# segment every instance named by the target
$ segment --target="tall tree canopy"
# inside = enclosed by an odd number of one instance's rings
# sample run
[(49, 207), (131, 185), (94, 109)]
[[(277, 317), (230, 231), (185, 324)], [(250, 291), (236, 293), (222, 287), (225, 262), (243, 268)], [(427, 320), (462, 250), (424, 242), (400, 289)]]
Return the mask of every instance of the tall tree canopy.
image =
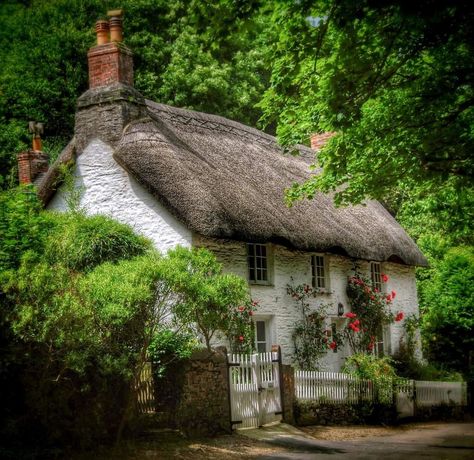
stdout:
[[(261, 30), (265, 25), (257, 3), (252, 1), (236, 2), (225, 0), (214, 2), (203, 0), (184, 1), (150, 0), (122, 0), (119, 5), (125, 10), (124, 24), (125, 42), (134, 51), (135, 71), (135, 85), (147, 98), (172, 105), (219, 114), (254, 126), (262, 112), (254, 107), (261, 96), (269, 76), (264, 57), (265, 42)], [(87, 89), (87, 51), (94, 43), (94, 21), (106, 14), (107, 9), (117, 7), (117, 2), (110, 0), (5, 0), (0, 3), (0, 121), (0, 189), (16, 184), (15, 154), (29, 145), (26, 124), (31, 119), (46, 122), (46, 150), (54, 156), (72, 135), (76, 98)]]
[(324, 173), (290, 189), (288, 196), (290, 200), (304, 196), (310, 197), (318, 190), (334, 190), (344, 184), (335, 196), (339, 203), (359, 202), (368, 197), (384, 199), (401, 186), (423, 183), (425, 189), (435, 191), (447, 181), (458, 190), (472, 186), (474, 171), (473, 153), (474, 143), (474, 86), (474, 4), (467, 0), (373, 1), (332, 0), (302, 1), (285, 0), (277, 3), (272, 21), (278, 32), (278, 40), (274, 49), (271, 84), (262, 102), (266, 120), (277, 121), (279, 138), (288, 146), (306, 140), (311, 132), (333, 131), (337, 134), (320, 153), (318, 160), (324, 167)]

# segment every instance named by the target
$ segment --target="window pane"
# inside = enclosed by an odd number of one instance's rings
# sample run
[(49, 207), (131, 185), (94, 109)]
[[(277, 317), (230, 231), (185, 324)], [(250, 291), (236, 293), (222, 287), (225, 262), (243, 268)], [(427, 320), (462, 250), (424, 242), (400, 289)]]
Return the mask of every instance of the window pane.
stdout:
[(265, 342), (266, 339), (265, 334), (265, 321), (256, 321), (256, 333), (257, 341), (261, 341)]
[(257, 351), (260, 353), (265, 353), (266, 351), (266, 343), (264, 342), (262, 343), (257, 343)]

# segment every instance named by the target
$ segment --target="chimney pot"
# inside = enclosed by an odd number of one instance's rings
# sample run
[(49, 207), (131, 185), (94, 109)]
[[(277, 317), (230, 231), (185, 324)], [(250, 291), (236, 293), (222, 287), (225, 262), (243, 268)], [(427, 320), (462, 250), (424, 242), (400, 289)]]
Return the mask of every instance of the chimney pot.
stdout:
[(112, 42), (121, 42), (123, 39), (123, 33), (122, 22), (123, 10), (119, 9), (111, 10), (106, 13), (109, 18), (110, 34), (110, 38)]
[(105, 20), (98, 20), (95, 25), (95, 29), (97, 37), (97, 45), (101, 45), (105, 44), (109, 42), (109, 22)]

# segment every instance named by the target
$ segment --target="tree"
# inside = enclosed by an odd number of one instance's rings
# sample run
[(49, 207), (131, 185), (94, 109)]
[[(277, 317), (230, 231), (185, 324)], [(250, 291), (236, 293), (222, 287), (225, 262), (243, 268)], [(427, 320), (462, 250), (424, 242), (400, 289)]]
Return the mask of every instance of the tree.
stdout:
[[(449, 368), (469, 375), (469, 358), (474, 352), (474, 249), (470, 247), (459, 247), (449, 250), (439, 264), (433, 277), (427, 281), (424, 291), (426, 306), (423, 318), (427, 354), (429, 358)], [(473, 377), (471, 368), (470, 378)]]
[(311, 198), (316, 191), (336, 191), (336, 203), (357, 203), (368, 197), (379, 199), (390, 197), (400, 186), (422, 185), (425, 190), (436, 191), (448, 181), (459, 190), (468, 186), (471, 191), (474, 172), (473, 151), (474, 98), (473, 79), (474, 7), (467, 0), (450, 1), (445, 0), (410, 2), (387, 0), (383, 2), (342, 0), (298, 1), (278, 2), (272, 22), (279, 32), (278, 40), (273, 49), (273, 62), (271, 84), (262, 102), (266, 120), (278, 122), (277, 131), (281, 141), (288, 146), (307, 141), (310, 133), (330, 131), (337, 133), (318, 155), (318, 163), (323, 166), (323, 171), (302, 184), (295, 184), (288, 192), (289, 201), (303, 197)]
[(246, 281), (238, 276), (222, 272), (222, 267), (211, 252), (203, 248), (189, 250), (181, 247), (168, 251), (168, 259), (171, 269), (167, 273), (166, 278), (174, 292), (179, 296), (172, 306), (172, 311), (178, 323), (186, 325), (197, 336), (202, 338), (208, 350), (211, 350), (211, 342), (217, 331), (224, 333), (228, 338), (231, 348), (235, 349), (248, 350), (253, 348), (253, 325), (251, 318), (256, 304), (251, 301)]
[[(258, 2), (233, 2), (221, 0), (210, 7), (208, 1), (124, 0), (121, 4), (125, 12), (124, 21), (125, 42), (134, 52), (135, 74), (135, 86), (148, 99), (221, 115), (254, 125), (262, 113), (255, 106), (263, 90), (268, 74), (264, 51), (266, 44), (260, 32), (265, 25), (259, 10), (250, 7)], [(30, 119), (46, 122), (45, 149), (53, 160), (72, 135), (76, 100), (87, 88), (87, 51), (94, 43), (93, 25), (96, 19), (105, 15), (108, 8), (116, 7), (115, 2), (98, 0), (32, 0), (27, 2), (20, 0), (0, 1), (0, 121), (3, 127), (0, 133), (0, 188), (6, 188), (16, 183), (15, 154), (29, 146), (26, 127)]]

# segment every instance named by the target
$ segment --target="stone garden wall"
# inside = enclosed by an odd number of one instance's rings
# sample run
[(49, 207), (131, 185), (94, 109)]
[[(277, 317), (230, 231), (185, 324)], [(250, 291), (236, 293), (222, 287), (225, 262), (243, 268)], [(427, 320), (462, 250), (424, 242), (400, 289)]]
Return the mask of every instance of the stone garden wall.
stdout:
[(158, 382), (155, 392), (157, 403), (157, 411), (166, 414), (166, 421), (168, 426), (173, 426), (180, 429), (186, 434), (191, 436), (212, 435), (219, 433), (227, 433), (231, 431), (229, 389), (227, 358), (225, 350), (209, 352), (205, 350), (196, 351), (189, 359), (178, 362), (169, 371), (166, 377)]

